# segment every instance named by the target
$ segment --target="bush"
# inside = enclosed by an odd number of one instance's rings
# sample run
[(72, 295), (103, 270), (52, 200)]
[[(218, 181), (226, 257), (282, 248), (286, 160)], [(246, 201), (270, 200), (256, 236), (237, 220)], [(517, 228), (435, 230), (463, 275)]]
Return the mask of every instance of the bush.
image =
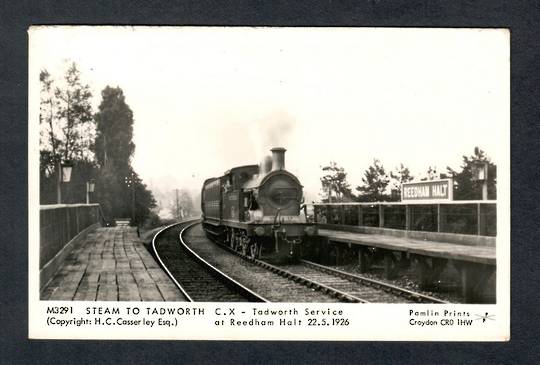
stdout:
[(159, 216), (155, 213), (154, 212), (150, 212), (149, 216), (146, 218), (142, 226), (143, 230), (150, 230), (161, 226), (164, 224)]

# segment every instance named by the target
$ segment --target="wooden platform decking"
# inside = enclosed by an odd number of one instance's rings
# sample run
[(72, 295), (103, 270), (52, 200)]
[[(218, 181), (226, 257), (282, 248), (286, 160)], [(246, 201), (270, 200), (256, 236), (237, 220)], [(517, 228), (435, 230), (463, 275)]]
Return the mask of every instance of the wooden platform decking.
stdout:
[(496, 251), (495, 247), (481, 246), (473, 246), (413, 239), (379, 234), (371, 234), (347, 232), (323, 229), (319, 229), (319, 236), (327, 238), (330, 241), (348, 243), (385, 249), (393, 251), (398, 251), (430, 257), (442, 258), (446, 259), (492, 265), (496, 265)]
[(129, 301), (181, 301), (185, 300), (180, 291), (160, 267), (137, 236), (136, 229), (132, 227), (114, 227), (110, 228), (98, 228), (93, 232), (69, 254), (63, 265), (44, 288), (41, 293), (41, 300)]

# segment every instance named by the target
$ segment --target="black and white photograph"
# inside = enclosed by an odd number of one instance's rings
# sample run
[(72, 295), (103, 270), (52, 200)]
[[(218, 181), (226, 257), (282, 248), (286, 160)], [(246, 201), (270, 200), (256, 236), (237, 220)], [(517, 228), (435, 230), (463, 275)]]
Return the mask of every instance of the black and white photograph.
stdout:
[(508, 29), (406, 28), (35, 26), (29, 29), (29, 318), (31, 338), (201, 339), (440, 340), (504, 341), (509, 339), (510, 291), (510, 35)]

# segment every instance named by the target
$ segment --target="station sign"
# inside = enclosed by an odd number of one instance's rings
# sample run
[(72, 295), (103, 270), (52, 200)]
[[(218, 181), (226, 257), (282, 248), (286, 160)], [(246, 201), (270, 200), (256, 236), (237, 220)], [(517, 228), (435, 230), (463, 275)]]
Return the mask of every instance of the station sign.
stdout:
[(442, 179), (440, 180), (434, 180), (417, 182), (403, 183), (401, 193), (401, 201), (407, 201), (432, 200), (453, 200), (453, 179)]

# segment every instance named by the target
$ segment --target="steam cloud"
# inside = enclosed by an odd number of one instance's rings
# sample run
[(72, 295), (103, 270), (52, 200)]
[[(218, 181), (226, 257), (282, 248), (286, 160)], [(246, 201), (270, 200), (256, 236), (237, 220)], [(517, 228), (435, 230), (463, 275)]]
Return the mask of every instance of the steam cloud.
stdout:
[(287, 148), (287, 144), (295, 126), (294, 119), (286, 112), (282, 110), (277, 110), (263, 117), (257, 119), (253, 121), (250, 127), (250, 136), (254, 146), (254, 150), (259, 161), (264, 156), (269, 155), (269, 150), (274, 147), (283, 147)]

